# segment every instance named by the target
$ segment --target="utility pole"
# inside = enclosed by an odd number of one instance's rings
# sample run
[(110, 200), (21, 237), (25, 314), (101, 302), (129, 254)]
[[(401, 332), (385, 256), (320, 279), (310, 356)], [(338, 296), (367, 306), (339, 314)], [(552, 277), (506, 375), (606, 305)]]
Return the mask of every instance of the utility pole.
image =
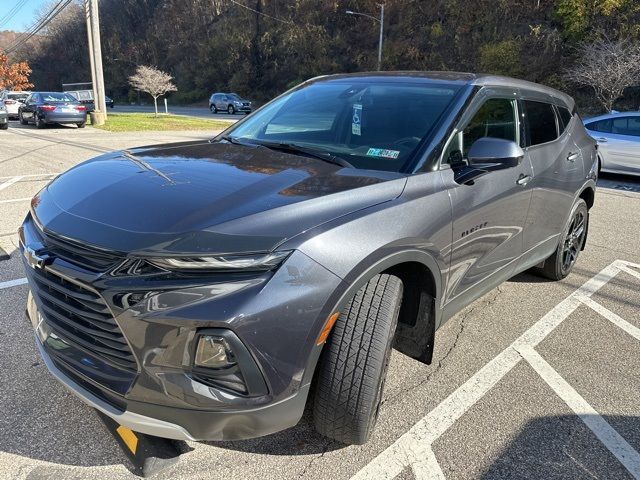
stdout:
[(89, 2), (85, 0), (84, 4), (85, 10), (86, 21), (88, 42), (90, 62), (93, 96), (94, 106), (96, 101), (97, 96), (96, 83), (95, 64), (94, 57), (92, 54), (93, 49), (93, 45), (91, 25), (90, 12), (90, 7)]
[(89, 23), (88, 28), (90, 33), (89, 48), (91, 63), (93, 71), (92, 77), (93, 81), (94, 99), (95, 110), (91, 114), (92, 123), (98, 125), (104, 124), (107, 116), (106, 109), (105, 91), (101, 47), (101, 42), (99, 26), (98, 0), (85, 0), (88, 9)]

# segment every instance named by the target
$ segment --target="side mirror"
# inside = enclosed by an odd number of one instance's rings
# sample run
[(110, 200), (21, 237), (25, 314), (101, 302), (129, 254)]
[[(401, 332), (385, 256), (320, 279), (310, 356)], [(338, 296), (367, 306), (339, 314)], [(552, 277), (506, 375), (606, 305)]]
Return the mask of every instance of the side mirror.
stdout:
[(518, 166), (524, 157), (524, 152), (515, 142), (503, 139), (488, 137), (484, 137), (475, 141), (472, 145), (468, 153), (468, 164), (459, 169), (456, 173), (455, 178), (456, 183), (467, 184), (472, 183), (474, 179), (493, 171), (501, 170)]
[(513, 141), (503, 139), (487, 137), (483, 137), (475, 141), (472, 145), (468, 153), (468, 160), (470, 165), (481, 167), (494, 167), (490, 170), (495, 170), (509, 168), (518, 166), (521, 162), (524, 156), (523, 150)]

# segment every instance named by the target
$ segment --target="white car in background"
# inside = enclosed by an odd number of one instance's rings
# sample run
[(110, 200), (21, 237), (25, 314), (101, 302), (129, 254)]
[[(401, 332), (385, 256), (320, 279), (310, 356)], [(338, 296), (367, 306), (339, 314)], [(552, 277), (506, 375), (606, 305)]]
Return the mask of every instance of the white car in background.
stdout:
[(598, 142), (598, 154), (600, 171), (621, 174), (640, 176), (640, 112), (618, 112), (587, 119), (583, 122), (588, 132)]
[(5, 91), (0, 92), (0, 101), (3, 101), (6, 107), (8, 116), (11, 119), (18, 119), (18, 112), (19, 108), (29, 95), (32, 92), (26, 91)]

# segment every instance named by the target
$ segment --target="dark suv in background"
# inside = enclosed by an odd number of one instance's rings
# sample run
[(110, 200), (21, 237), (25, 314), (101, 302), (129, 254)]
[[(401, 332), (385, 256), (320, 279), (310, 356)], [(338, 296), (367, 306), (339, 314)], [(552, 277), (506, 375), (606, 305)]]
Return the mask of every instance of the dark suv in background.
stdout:
[(421, 362), (430, 363), (437, 329), (463, 307), (519, 272), (530, 269), (556, 281), (569, 274), (585, 244), (596, 179), (596, 144), (586, 133), (570, 97), (551, 88), (508, 78), (467, 74), (418, 72), (341, 75), (316, 78), (292, 89), (211, 140), (152, 146), (106, 154), (81, 164), (56, 178), (33, 199), (31, 210), (20, 230), (20, 245), (30, 286), (28, 310), (42, 357), (52, 374), (83, 400), (132, 430), (169, 438), (205, 440), (241, 439), (269, 434), (297, 424), (309, 400), (318, 431), (344, 443), (365, 443), (374, 429), (392, 346)]
[(209, 108), (212, 113), (218, 113), (219, 111), (226, 112), (230, 114), (242, 113), (247, 114), (251, 113), (252, 109), (252, 105), (250, 101), (243, 99), (238, 95), (234, 93), (213, 93), (209, 100)]

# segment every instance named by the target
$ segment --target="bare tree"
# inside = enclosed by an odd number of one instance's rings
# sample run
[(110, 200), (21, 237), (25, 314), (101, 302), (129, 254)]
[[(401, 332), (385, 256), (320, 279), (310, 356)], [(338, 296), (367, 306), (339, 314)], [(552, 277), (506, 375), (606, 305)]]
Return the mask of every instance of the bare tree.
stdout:
[(135, 74), (129, 77), (129, 83), (134, 89), (148, 93), (154, 98), (155, 114), (156, 118), (158, 114), (157, 99), (168, 92), (173, 91), (177, 91), (177, 87), (172, 82), (173, 77), (166, 73), (160, 70), (150, 66), (138, 66)]
[(636, 85), (640, 82), (640, 43), (634, 42), (628, 39), (613, 41), (605, 37), (592, 43), (583, 43), (578, 48), (579, 59), (576, 65), (566, 71), (566, 77), (574, 83), (592, 87), (598, 100), (607, 112), (611, 111), (616, 100), (622, 95), (625, 88)]

